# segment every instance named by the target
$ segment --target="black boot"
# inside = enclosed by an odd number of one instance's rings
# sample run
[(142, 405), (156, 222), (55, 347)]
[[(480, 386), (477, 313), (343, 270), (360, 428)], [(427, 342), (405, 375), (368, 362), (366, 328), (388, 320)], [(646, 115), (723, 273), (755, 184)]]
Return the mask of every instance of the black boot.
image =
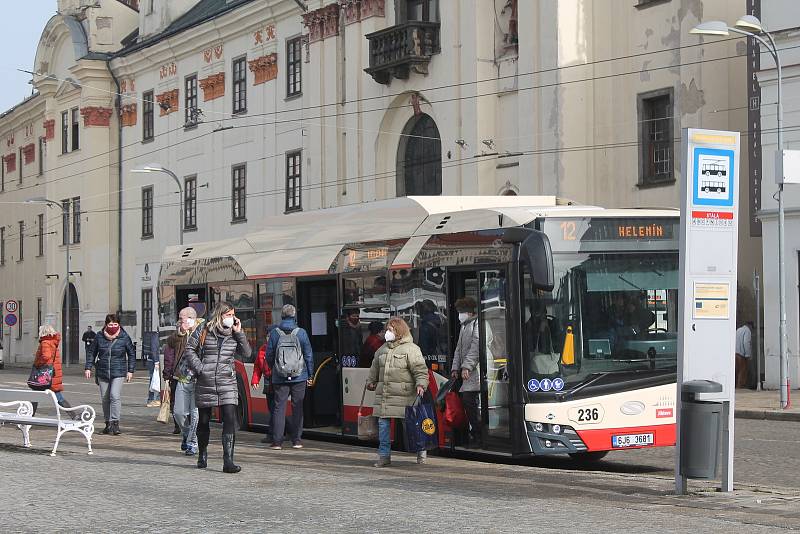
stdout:
[(197, 431), (198, 451), (197, 468), (202, 469), (207, 468), (207, 448), (209, 440), (209, 432), (203, 432), (199, 430)]
[(105, 427), (102, 431), (101, 433), (105, 435), (109, 434), (111, 430), (109, 421), (105, 421)]
[(121, 431), (119, 427), (119, 421), (112, 421), (111, 424), (111, 430), (112, 434), (116, 436), (121, 434)]
[(223, 471), (226, 473), (237, 473), (241, 471), (241, 467), (234, 464), (233, 458), (234, 456), (235, 438), (235, 434), (222, 434), (223, 456), (223, 462), (224, 460)]
[(177, 435), (182, 433), (182, 431), (177, 423), (177, 421), (173, 414), (173, 419), (174, 427), (172, 433), (173, 434)]

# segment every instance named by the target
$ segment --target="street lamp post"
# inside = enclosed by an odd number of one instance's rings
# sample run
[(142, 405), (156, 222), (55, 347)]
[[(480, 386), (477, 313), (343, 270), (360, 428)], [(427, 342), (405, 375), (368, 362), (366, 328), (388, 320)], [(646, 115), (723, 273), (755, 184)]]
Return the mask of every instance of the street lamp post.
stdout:
[[(783, 114), (781, 99), (782, 93), (782, 68), (776, 44), (771, 34), (764, 29), (759, 19), (751, 15), (745, 15), (736, 22), (735, 27), (729, 27), (725, 22), (719, 21), (704, 22), (692, 29), (690, 33), (702, 35), (728, 36), (731, 32), (753, 38), (766, 47), (773, 59), (776, 66), (777, 78), (777, 152), (780, 158), (783, 148), (783, 134), (782, 130)], [(780, 364), (780, 403), (783, 410), (789, 407), (789, 393), (786, 318), (786, 299), (784, 250), (785, 236), (784, 202), (783, 195), (784, 189), (783, 178), (776, 164), (776, 180), (778, 184), (777, 200), (778, 204), (778, 249), (779, 291), (779, 342)], [(762, 36), (766, 36), (766, 41)]]
[(71, 306), (70, 283), (70, 251), (69, 210), (68, 205), (42, 197), (37, 197), (26, 201), (26, 203), (32, 203), (45, 204), (49, 207), (59, 206), (62, 211), (62, 221), (66, 218), (66, 224), (63, 224), (63, 239), (66, 247), (65, 300), (65, 342), (63, 343), (64, 351), (64, 355), (63, 362), (66, 366), (70, 365), (70, 348), (71, 341), (70, 334)]
[(180, 219), (179, 223), (179, 241), (180, 245), (183, 245), (184, 222), (183, 209), (184, 200), (183, 195), (183, 189), (179, 179), (172, 171), (162, 166), (156, 164), (153, 164), (131, 170), (132, 173), (163, 173), (169, 175), (175, 182), (178, 187), (180, 197), (179, 206), (179, 215)]

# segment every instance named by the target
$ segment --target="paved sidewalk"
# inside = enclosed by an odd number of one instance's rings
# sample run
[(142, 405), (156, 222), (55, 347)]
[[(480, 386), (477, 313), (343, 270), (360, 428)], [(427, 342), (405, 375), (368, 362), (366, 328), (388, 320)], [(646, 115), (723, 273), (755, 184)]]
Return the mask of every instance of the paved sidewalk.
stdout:
[(786, 409), (780, 409), (780, 392), (776, 390), (766, 390), (758, 391), (747, 389), (737, 389), (735, 401), (735, 417), (746, 419), (764, 419), (782, 421), (800, 421), (800, 390), (790, 390), (790, 406)]

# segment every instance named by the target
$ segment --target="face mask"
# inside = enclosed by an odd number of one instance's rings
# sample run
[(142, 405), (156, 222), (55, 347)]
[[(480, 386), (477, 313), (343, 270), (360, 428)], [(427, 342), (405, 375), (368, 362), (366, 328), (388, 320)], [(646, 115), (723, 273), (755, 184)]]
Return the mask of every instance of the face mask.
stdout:
[(121, 326), (117, 325), (110, 325), (105, 327), (105, 329), (108, 334), (112, 336), (116, 335), (119, 331)]
[(458, 314), (458, 318), (461, 324), (465, 323), (469, 318), (471, 316), (467, 313), (466, 313), (463, 312)]
[(194, 327), (197, 321), (193, 318), (188, 318), (183, 321), (185, 328), (190, 329)]
[(226, 328), (230, 328), (233, 326), (234, 322), (234, 318), (232, 317), (224, 317), (222, 320), (222, 325)]
[(396, 338), (395, 333), (392, 331), (386, 331), (384, 335), (384, 339), (388, 342), (393, 342)]

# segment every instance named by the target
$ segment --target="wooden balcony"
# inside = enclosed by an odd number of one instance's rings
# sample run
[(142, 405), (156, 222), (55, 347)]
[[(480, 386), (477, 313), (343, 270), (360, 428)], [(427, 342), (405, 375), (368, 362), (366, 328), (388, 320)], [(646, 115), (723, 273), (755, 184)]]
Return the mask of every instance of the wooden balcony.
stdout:
[(411, 71), (423, 74), (428, 74), (428, 65), (432, 56), (441, 52), (440, 41), (440, 23), (423, 21), (410, 21), (365, 35), (369, 42), (370, 61), (369, 66), (365, 71), (372, 76), (375, 81), (382, 84), (389, 84), (392, 78), (407, 79)]

